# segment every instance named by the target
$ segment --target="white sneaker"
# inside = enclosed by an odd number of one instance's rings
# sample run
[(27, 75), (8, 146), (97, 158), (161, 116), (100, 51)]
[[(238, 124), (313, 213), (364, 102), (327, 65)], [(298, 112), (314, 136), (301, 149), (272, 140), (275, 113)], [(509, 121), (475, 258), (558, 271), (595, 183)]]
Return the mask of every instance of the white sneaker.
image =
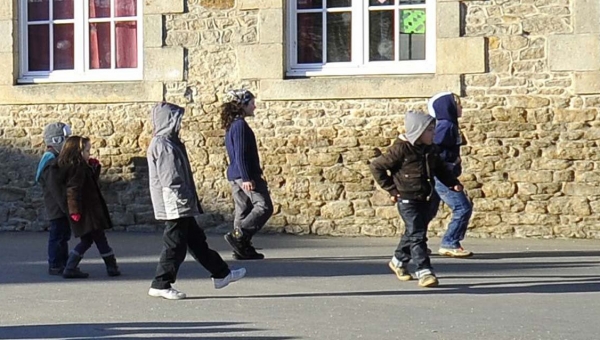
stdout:
[(226, 287), (229, 283), (237, 281), (244, 277), (246, 273), (246, 269), (245, 268), (241, 268), (239, 269), (231, 270), (229, 274), (224, 278), (220, 279), (217, 279), (213, 278), (213, 281), (215, 289), (220, 289)]
[(177, 289), (172, 288), (164, 289), (160, 289), (150, 288), (148, 292), (148, 295), (154, 297), (161, 297), (165, 299), (172, 300), (186, 299), (186, 294), (177, 290)]

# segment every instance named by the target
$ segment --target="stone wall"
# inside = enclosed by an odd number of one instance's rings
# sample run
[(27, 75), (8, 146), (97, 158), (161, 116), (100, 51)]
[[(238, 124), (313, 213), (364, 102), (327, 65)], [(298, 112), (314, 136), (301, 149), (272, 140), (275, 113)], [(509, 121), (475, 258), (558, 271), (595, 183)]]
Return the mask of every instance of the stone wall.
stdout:
[[(461, 126), (469, 145), (463, 147), (465, 172), (462, 179), (475, 206), (469, 237), (600, 237), (598, 187), (600, 183), (600, 126), (597, 122), (600, 95), (577, 95), (574, 90), (574, 72), (551, 70), (548, 53), (550, 35), (574, 32), (571, 0), (493, 0), (463, 2), (463, 36), (487, 38), (487, 73), (462, 77), (464, 115)], [(402, 231), (396, 209), (385, 193), (375, 187), (367, 165), (379, 149), (384, 150), (401, 131), (404, 111), (413, 108), (425, 108), (426, 98), (412, 99), (322, 100), (298, 101), (259, 101), (256, 118), (249, 120), (257, 135), (262, 160), (276, 207), (266, 230), (299, 234), (392, 236)], [(75, 132), (92, 137), (95, 150), (105, 168), (102, 185), (118, 228), (130, 230), (155, 230), (160, 227), (154, 222), (148, 195), (145, 150), (151, 137), (148, 113), (152, 104), (123, 104), (13, 105), (0, 107), (0, 228), (4, 230), (38, 230), (46, 227), (39, 189), (33, 185), (35, 166), (43, 148), (41, 134), (44, 124), (57, 120), (69, 121)], [(185, 81), (166, 83), (164, 99), (187, 106), (183, 136), (190, 152), (198, 188), (207, 214), (201, 218), (208, 227), (228, 228), (233, 206), (224, 174), (227, 164), (217, 110), (219, 96), (232, 87), (247, 86), (260, 95), (258, 81), (240, 79), (237, 68), (243, 55), (236, 55), (236, 46), (255, 46), (259, 39), (260, 18), (257, 10), (241, 10), (231, 1), (187, 0), (186, 13), (165, 15), (165, 45), (186, 48)], [(444, 208), (430, 227), (432, 234), (442, 234), (449, 212)]]

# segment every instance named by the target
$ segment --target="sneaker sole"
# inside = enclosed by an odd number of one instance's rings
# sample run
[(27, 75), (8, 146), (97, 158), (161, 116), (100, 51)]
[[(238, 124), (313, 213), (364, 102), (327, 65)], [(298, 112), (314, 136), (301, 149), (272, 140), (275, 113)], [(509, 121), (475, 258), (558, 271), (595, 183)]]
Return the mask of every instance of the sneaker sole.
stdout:
[(418, 286), (427, 288), (430, 287), (435, 287), (439, 285), (439, 281), (436, 279), (432, 279), (427, 281), (426, 281), (422, 283), (420, 281)]
[(252, 258), (248, 257), (244, 257), (240, 255), (234, 251), (232, 254), (232, 258), (236, 260), (245, 261), (259, 260), (263, 260), (264, 259), (264, 255), (263, 257), (256, 257)]
[(465, 254), (456, 254), (449, 252), (438, 252), (439, 255), (442, 256), (457, 258), (465, 258), (473, 256), (473, 253)]
[(168, 300), (181, 300), (187, 298), (185, 297), (181, 297), (169, 298), (165, 297), (158, 293), (150, 292), (149, 290), (148, 295), (151, 297), (162, 298)]
[(413, 279), (411, 275), (400, 275), (391, 261), (388, 264), (389, 268), (394, 272), (397, 278), (401, 281), (409, 281)]

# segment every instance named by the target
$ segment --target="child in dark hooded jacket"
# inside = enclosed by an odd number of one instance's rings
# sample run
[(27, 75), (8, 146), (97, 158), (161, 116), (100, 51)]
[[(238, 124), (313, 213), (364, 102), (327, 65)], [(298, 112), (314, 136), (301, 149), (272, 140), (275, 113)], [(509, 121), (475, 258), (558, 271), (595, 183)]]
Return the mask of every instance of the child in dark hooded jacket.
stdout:
[[(462, 172), (460, 152), (460, 147), (463, 143), (458, 124), (458, 118), (462, 116), (462, 109), (459, 96), (449, 92), (442, 92), (431, 98), (428, 105), (430, 115), (437, 119), (434, 141), (443, 160), (448, 170), (458, 177)], [(432, 219), (437, 213), (441, 199), (452, 211), (452, 218), (442, 239), (438, 253), (443, 256), (456, 257), (470, 257), (472, 253), (462, 247), (461, 242), (465, 236), (472, 213), (472, 205), (465, 193), (450, 190), (436, 178), (435, 193), (432, 197), (431, 215)]]
[(371, 162), (370, 169), (376, 181), (381, 188), (389, 192), (392, 201), (397, 203), (398, 210), (405, 226), (405, 231), (389, 265), (400, 281), (407, 281), (413, 279), (408, 270), (408, 264), (411, 259), (417, 267), (416, 275), (419, 280), (419, 285), (423, 287), (430, 287), (438, 285), (438, 281), (433, 271), (427, 249), (427, 229), (430, 218), (430, 203), (431, 196), (434, 192), (433, 180), (434, 176), (438, 177), (444, 185), (456, 191), (462, 191), (462, 186), (453, 174), (447, 170), (443, 162), (432, 146), (435, 121), (432, 117), (421, 112), (408, 111), (405, 120), (406, 134), (401, 136), (388, 148), (387, 152)]

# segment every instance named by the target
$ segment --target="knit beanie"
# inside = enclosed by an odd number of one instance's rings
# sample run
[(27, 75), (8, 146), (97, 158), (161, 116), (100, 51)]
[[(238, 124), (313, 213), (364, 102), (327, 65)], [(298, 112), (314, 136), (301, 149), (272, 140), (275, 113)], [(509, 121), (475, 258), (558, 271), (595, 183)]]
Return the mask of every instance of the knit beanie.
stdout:
[(54, 148), (58, 152), (60, 152), (66, 140), (72, 133), (69, 125), (61, 122), (57, 122), (46, 125), (43, 134), (43, 138), (46, 145)]

